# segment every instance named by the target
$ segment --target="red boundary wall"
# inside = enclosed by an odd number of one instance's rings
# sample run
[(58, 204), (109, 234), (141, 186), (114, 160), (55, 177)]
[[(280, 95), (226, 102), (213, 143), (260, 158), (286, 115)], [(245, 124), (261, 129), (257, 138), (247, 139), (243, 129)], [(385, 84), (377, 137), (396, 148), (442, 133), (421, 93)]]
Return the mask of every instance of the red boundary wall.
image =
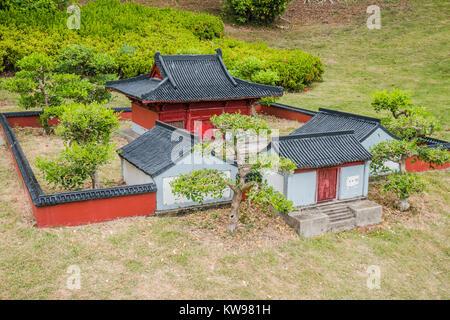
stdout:
[(444, 165), (436, 166), (432, 166), (435, 168), (430, 168), (430, 166), (426, 163), (422, 161), (418, 161), (416, 157), (412, 157), (406, 160), (406, 171), (411, 172), (423, 172), (433, 170), (444, 170), (450, 168), (450, 163), (448, 163)]
[(314, 116), (315, 112), (312, 112), (301, 109), (291, 110), (295, 108), (291, 107), (292, 108), (284, 107), (282, 109), (281, 105), (275, 104), (270, 105), (272, 106), (260, 105), (256, 105), (255, 110), (259, 113), (261, 113), (276, 116), (276, 117), (291, 120), (295, 120), (303, 123), (307, 122)]
[[(126, 194), (122, 191), (124, 195), (77, 201), (69, 201), (52, 205), (36, 205), (31, 194), (12, 148), (10, 141), (3, 125), (0, 125), (0, 131), (6, 142), (9, 150), (14, 161), (15, 166), (30, 201), (31, 207), (37, 223), (38, 227), (78, 226), (83, 225), (114, 220), (120, 218), (140, 216), (147, 216), (153, 214), (156, 209), (156, 189), (152, 192), (148, 192), (137, 194)], [(39, 127), (38, 119), (38, 115), (28, 116), (8, 117), (7, 120), (8, 125), (13, 125)], [(127, 118), (131, 116), (131, 112), (123, 112), (121, 118)], [(109, 188), (107, 189), (97, 189), (101, 191), (113, 193), (115, 188)], [(70, 192), (63, 195), (68, 197), (71, 193)], [(120, 186), (115, 189), (123, 189)], [(48, 196), (59, 196), (57, 194)]]

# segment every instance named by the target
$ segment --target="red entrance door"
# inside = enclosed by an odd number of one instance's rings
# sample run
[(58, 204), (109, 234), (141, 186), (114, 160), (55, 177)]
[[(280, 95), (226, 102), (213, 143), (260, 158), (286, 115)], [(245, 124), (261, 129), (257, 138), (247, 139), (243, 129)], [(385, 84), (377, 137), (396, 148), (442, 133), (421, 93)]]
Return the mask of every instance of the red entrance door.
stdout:
[(327, 168), (323, 169), (319, 169), (317, 172), (318, 184), (317, 201), (319, 202), (323, 201), (332, 200), (336, 198), (337, 183), (337, 176), (338, 168)]

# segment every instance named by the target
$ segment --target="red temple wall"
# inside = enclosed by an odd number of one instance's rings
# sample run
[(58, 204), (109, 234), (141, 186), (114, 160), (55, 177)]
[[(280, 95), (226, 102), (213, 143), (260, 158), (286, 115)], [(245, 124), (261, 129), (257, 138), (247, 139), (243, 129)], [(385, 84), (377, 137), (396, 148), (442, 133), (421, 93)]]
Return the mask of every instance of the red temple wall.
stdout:
[[(416, 157), (412, 157), (406, 160), (406, 171), (411, 172), (421, 172), (433, 170), (428, 164), (422, 161), (414, 161), (418, 159)], [(434, 166), (435, 170), (443, 170), (449, 168), (450, 168), (450, 163), (446, 163), (448, 164), (438, 166)]]

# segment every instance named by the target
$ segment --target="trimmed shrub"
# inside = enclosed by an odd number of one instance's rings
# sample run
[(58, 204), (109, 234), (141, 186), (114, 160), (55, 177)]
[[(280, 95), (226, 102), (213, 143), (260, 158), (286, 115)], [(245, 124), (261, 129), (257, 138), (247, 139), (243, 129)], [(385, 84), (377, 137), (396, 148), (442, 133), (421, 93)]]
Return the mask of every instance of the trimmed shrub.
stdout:
[(277, 17), (282, 15), (286, 10), (287, 4), (293, 0), (225, 0), (223, 6), (224, 12), (229, 16), (239, 23), (249, 23), (251, 22), (259, 24), (271, 24)]
[(0, 10), (16, 10), (20, 11), (39, 10), (53, 11), (67, 7), (68, 0), (2, 0), (0, 3)]
[(121, 3), (117, 0), (98, 0), (82, 7), (81, 30), (69, 30), (65, 24), (69, 14), (60, 11), (50, 14), (33, 11), (26, 13), (7, 11), (0, 11), (0, 71), (17, 71), (17, 61), (34, 52), (55, 55), (62, 49), (75, 44), (93, 48), (98, 52), (110, 55), (116, 63), (116, 73), (121, 77), (126, 78), (149, 72), (154, 62), (154, 55), (158, 50), (163, 54), (213, 54), (215, 48), (222, 48), (225, 63), (232, 74), (245, 80), (257, 79), (265, 83), (283, 86), (288, 90), (300, 90), (313, 81), (320, 80), (323, 72), (323, 65), (319, 58), (307, 53), (296, 50), (284, 50), (269, 48), (265, 42), (248, 43), (223, 36), (224, 25), (220, 18), (205, 14), (199, 14), (167, 8), (163, 9), (145, 6), (130, 2)]

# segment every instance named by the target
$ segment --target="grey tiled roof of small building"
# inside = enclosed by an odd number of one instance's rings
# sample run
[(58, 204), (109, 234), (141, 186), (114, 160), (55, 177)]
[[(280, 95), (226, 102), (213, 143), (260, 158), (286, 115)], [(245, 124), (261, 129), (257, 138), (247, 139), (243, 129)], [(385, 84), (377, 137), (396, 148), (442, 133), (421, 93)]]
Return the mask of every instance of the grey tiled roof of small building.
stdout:
[(427, 137), (424, 139), (428, 146), (428, 148), (437, 148), (441, 147), (443, 149), (450, 150), (450, 142), (448, 142), (433, 138)]
[[(119, 156), (126, 160), (150, 176), (154, 177), (169, 169), (186, 156), (191, 153), (191, 149), (198, 140), (198, 137), (182, 129), (177, 128), (156, 120), (156, 125), (142, 135), (118, 150)], [(175, 136), (173, 131), (176, 131)]]
[(356, 138), (353, 131), (342, 131), (338, 132), (329, 132), (283, 136), (273, 140), (271, 144), (271, 148), (280, 155), (293, 161), (297, 166), (297, 168), (317, 168), (333, 166), (348, 163), (370, 160), (372, 156), (361, 144)]
[(305, 124), (291, 133), (291, 135), (311, 133), (328, 132), (340, 130), (353, 130), (356, 137), (360, 142), (364, 141), (369, 136), (377, 129), (380, 128), (393, 138), (397, 139), (398, 138), (381, 125), (380, 119), (362, 116), (350, 113), (343, 112), (322, 108), (320, 108), (318, 113), (309, 121)]
[(221, 50), (217, 49), (217, 54), (211, 55), (171, 55), (163, 56), (158, 53), (155, 54), (155, 62), (163, 79), (149, 78), (149, 74), (121, 80), (107, 82), (106, 88), (112, 89), (146, 102), (179, 102), (208, 101), (229, 100), (245, 98), (256, 98), (272, 96), (281, 96), (285, 90), (281, 87), (259, 84), (247, 81), (231, 76), (223, 62)]

